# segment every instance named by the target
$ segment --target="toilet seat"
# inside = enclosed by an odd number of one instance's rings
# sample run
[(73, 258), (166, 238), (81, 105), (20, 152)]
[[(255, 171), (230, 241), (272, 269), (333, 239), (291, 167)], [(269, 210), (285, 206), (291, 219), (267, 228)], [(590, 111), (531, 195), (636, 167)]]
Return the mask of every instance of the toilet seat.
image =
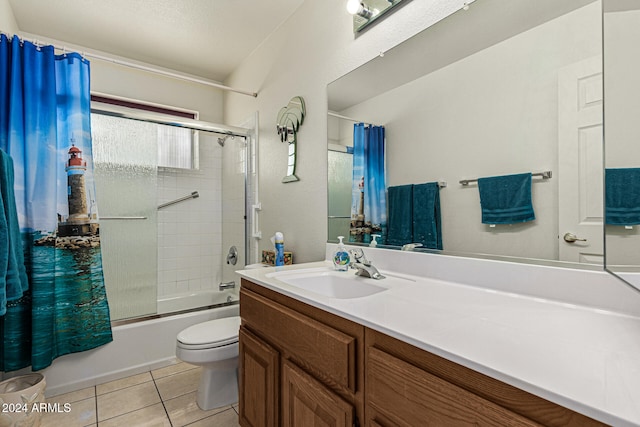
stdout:
[(177, 345), (183, 349), (194, 350), (207, 349), (221, 347), (237, 343), (240, 324), (240, 316), (238, 316), (216, 319), (191, 326), (180, 332), (177, 336)]

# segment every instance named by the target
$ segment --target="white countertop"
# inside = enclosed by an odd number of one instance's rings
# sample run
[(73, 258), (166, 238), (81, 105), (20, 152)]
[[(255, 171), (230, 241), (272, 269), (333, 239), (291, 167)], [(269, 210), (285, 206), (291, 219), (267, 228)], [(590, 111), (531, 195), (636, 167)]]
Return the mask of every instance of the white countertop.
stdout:
[[(331, 298), (295, 287), (267, 275), (276, 271), (325, 267), (332, 270), (331, 264), (325, 261), (282, 267), (275, 267), (238, 271), (241, 276), (265, 287), (374, 329), (605, 423), (617, 426), (640, 426), (640, 317), (533, 296), (519, 294), (415, 275), (403, 275), (413, 280), (402, 286), (369, 296), (352, 299)], [(355, 274), (353, 269), (343, 274)]]

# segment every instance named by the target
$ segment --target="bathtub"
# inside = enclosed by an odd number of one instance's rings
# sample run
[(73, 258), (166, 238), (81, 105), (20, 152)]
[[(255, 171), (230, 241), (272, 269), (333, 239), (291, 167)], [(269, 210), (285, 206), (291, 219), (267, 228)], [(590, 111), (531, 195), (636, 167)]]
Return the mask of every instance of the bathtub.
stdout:
[[(46, 395), (48, 397), (73, 391), (170, 365), (175, 362), (175, 346), (177, 334), (183, 329), (191, 325), (209, 320), (239, 315), (239, 303), (236, 298), (235, 302), (230, 305), (131, 323), (113, 327), (113, 341), (101, 347), (88, 351), (62, 356), (54, 360), (51, 366), (39, 372), (45, 375), (47, 384)], [(6, 374), (7, 378), (32, 372), (28, 367), (24, 369)], [(228, 292), (217, 292), (217, 294), (225, 294), (225, 300)]]

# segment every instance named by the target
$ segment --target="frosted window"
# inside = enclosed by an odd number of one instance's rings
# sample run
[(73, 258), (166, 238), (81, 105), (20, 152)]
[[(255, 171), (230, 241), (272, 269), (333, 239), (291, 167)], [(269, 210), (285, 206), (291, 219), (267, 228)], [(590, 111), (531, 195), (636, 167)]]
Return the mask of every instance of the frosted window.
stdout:
[(157, 125), (158, 151), (158, 166), (183, 169), (198, 169), (198, 152), (197, 135), (195, 131), (189, 129), (165, 125)]

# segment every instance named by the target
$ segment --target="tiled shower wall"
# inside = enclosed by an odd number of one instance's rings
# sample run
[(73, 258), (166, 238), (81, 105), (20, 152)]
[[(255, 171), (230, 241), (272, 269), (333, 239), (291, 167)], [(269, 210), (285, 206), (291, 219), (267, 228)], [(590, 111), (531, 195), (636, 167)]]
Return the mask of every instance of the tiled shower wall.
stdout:
[(222, 147), (216, 142), (217, 136), (201, 133), (199, 137), (200, 156), (199, 163), (199, 170), (183, 170), (160, 168), (158, 172), (158, 205), (187, 195), (197, 190), (200, 196), (165, 208), (158, 211), (158, 297), (170, 295), (216, 289), (222, 278), (221, 258), (226, 255), (226, 248), (222, 248), (223, 201), (222, 180)]

